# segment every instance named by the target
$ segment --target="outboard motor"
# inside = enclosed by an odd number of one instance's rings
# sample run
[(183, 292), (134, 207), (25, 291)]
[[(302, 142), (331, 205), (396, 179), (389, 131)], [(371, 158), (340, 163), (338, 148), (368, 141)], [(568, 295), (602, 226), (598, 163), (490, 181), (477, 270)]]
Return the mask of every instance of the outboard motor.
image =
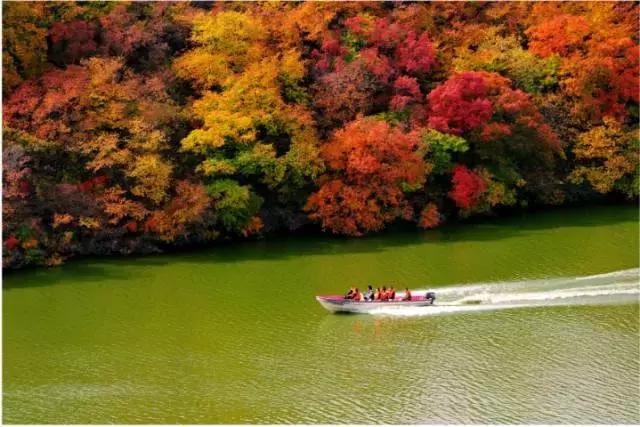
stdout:
[(432, 306), (436, 298), (435, 292), (427, 292), (425, 296), (425, 300), (429, 301), (429, 302)]

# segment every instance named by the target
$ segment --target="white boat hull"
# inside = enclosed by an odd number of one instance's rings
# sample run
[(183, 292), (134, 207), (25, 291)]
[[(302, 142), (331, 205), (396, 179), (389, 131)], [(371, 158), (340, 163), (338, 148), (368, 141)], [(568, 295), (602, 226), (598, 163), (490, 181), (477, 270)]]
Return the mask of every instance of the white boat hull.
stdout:
[(431, 301), (423, 299), (408, 301), (359, 301), (347, 300), (340, 297), (331, 297), (317, 296), (316, 299), (324, 308), (333, 313), (337, 313), (341, 312), (346, 313), (370, 313), (382, 308), (386, 309), (428, 306), (433, 305)]

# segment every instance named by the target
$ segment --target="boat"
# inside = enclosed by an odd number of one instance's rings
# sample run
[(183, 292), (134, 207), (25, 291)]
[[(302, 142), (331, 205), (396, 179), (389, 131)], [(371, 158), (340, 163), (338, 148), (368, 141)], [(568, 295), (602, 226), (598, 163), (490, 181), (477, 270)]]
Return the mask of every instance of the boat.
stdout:
[(332, 295), (316, 296), (316, 299), (324, 308), (333, 313), (370, 313), (380, 309), (430, 306), (434, 305), (435, 295), (431, 294), (429, 299), (424, 296), (413, 296), (410, 301), (405, 301), (398, 299), (391, 301), (357, 301), (346, 299), (340, 295)]

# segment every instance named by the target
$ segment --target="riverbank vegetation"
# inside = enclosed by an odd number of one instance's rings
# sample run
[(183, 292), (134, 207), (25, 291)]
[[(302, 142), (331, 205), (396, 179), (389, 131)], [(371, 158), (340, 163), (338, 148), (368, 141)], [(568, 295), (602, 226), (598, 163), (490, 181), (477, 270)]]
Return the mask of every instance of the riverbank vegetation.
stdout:
[(318, 227), (330, 233), (358, 236), (379, 230), (396, 221), (409, 221), (422, 228), (434, 228), (452, 218), (489, 214), (501, 208), (584, 202), (604, 196), (638, 200), (638, 3), (260, 3), (232, 3), (6, 2), (3, 9), (3, 266), (56, 265), (74, 254), (140, 253), (181, 246)]

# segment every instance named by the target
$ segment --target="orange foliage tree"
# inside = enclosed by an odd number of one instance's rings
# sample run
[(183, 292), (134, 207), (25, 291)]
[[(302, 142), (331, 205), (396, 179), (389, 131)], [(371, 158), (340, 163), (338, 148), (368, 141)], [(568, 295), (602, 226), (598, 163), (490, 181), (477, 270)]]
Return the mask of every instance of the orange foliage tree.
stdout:
[[(558, 55), (562, 58), (563, 84), (567, 93), (575, 100), (574, 113), (579, 117), (599, 124), (606, 115), (613, 116), (619, 120), (624, 120), (628, 115), (627, 107), (631, 104), (637, 104), (640, 96), (640, 86), (638, 81), (640, 49), (637, 42), (637, 23), (629, 20), (633, 13), (637, 16), (637, 4), (629, 11), (614, 3), (591, 4), (586, 10), (581, 4), (574, 7), (573, 14), (563, 14), (545, 19), (527, 29), (526, 33), (530, 40), (530, 50), (542, 56)], [(540, 7), (543, 14), (546, 7)]]
[(309, 197), (306, 208), (311, 214), (311, 218), (320, 221), (323, 227), (333, 232), (357, 236), (369, 231), (381, 230), (385, 224), (401, 217), (409, 219), (414, 214), (405, 197), (405, 193), (422, 187), (430, 167), (423, 161), (423, 154), (420, 149), (418, 132), (405, 133), (385, 122), (360, 117), (337, 131), (329, 143), (325, 145), (322, 154), (330, 171), (319, 180), (320, 189)]

